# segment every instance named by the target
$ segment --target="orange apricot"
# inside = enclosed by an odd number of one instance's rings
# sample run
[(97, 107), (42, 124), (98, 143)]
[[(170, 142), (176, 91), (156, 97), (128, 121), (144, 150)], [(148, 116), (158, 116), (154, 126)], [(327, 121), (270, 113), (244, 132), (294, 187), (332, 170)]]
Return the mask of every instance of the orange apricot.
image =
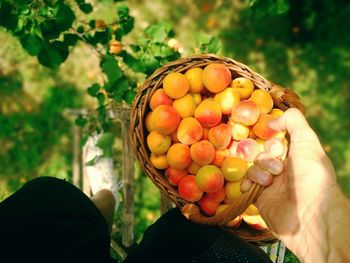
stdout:
[(268, 126), (269, 122), (276, 118), (275, 117), (269, 114), (262, 114), (259, 118), (255, 125), (253, 127), (253, 132), (260, 138), (264, 140), (267, 140), (273, 137), (276, 133), (276, 131), (272, 129)]
[(190, 83), (190, 92), (195, 93), (199, 93), (204, 89), (204, 85), (202, 80), (202, 76), (203, 70), (200, 68), (193, 68), (186, 71), (185, 75), (189, 81)]
[(185, 169), (190, 165), (192, 161), (191, 159), (190, 150), (188, 146), (180, 143), (176, 143), (172, 145), (171, 145), (167, 153), (167, 160), (170, 167), (177, 169)]
[(229, 144), (230, 143), (232, 134), (231, 133), (231, 127), (226, 124), (222, 123), (218, 125), (211, 128), (210, 129), (208, 133), (208, 138), (210, 142), (214, 145), (216, 149), (225, 149)]
[(196, 177), (192, 175), (188, 175), (184, 177), (183, 177), (179, 183), (178, 187), (178, 191), (180, 196), (187, 201), (194, 202), (198, 201), (202, 198), (203, 194), (203, 193), (198, 187), (196, 183)]
[(201, 167), (196, 174), (196, 183), (199, 189), (204, 192), (211, 193), (218, 192), (224, 185), (224, 177), (220, 169), (217, 167), (213, 165), (206, 165), (202, 167)]
[(173, 104), (172, 105), (182, 118), (188, 117), (192, 117), (194, 114), (196, 107), (196, 106), (195, 102), (193, 98), (190, 94), (186, 94), (186, 95), (178, 99), (174, 100)]
[(164, 78), (163, 83), (163, 88), (165, 92), (170, 98), (177, 99), (182, 97), (189, 91), (190, 87), (190, 83), (183, 73), (176, 72), (171, 72)]
[(157, 89), (151, 97), (149, 104), (151, 109), (154, 110), (157, 106), (162, 105), (172, 105), (173, 101), (170, 97), (167, 96), (164, 90), (165, 89)]
[(195, 162), (193, 160), (191, 163), (187, 168), (189, 174), (196, 174), (200, 168), (201, 166)]
[(224, 114), (231, 114), (233, 107), (240, 101), (240, 97), (239, 92), (231, 88), (226, 88), (226, 89), (214, 95), (214, 101), (218, 103), (221, 107), (223, 115)]
[(186, 170), (175, 169), (175, 168), (170, 167), (165, 170), (165, 174), (168, 179), (168, 180), (172, 185), (177, 186), (183, 177), (187, 176), (188, 174)]
[(251, 95), (254, 89), (254, 85), (251, 80), (248, 79), (243, 77), (238, 77), (232, 81), (231, 86), (234, 90), (239, 92), (241, 100), (242, 99), (248, 99)]
[(242, 124), (234, 122), (233, 120), (229, 120), (227, 124), (231, 127), (231, 131), (232, 137), (234, 140), (240, 140), (244, 139), (248, 137), (250, 133), (250, 128)]
[(207, 195), (204, 195), (200, 201), (199, 199), (199, 206), (202, 212), (208, 216), (212, 216), (215, 215), (216, 211), (219, 206), (220, 203), (218, 202), (216, 202), (210, 198), (207, 197)]
[(154, 123), (153, 119), (152, 118), (153, 112), (151, 111), (149, 112), (148, 112), (145, 118), (145, 122), (146, 128), (148, 131), (149, 132), (153, 131), (155, 130)]
[(154, 109), (151, 119), (154, 127), (154, 130), (164, 135), (169, 135), (174, 132), (175, 132), (179, 125), (181, 118), (177, 111), (171, 106), (167, 105), (161, 105)]
[(221, 120), (222, 114), (220, 105), (211, 99), (205, 99), (198, 105), (194, 113), (194, 117), (200, 122), (203, 127), (208, 128), (212, 127), (218, 124)]
[(222, 163), (226, 157), (228, 157), (230, 155), (230, 151), (227, 149), (221, 149), (223, 150), (216, 149), (215, 152), (215, 157), (212, 163), (210, 163), (218, 167), (221, 167)]
[(171, 144), (171, 140), (170, 136), (164, 135), (161, 134), (155, 131), (152, 131), (147, 137), (147, 143), (148, 147), (153, 154), (159, 155), (163, 154), (167, 152)]
[(169, 165), (167, 161), (167, 156), (166, 154), (160, 155), (156, 155), (152, 153), (151, 152), (150, 160), (153, 166), (157, 169), (165, 169), (169, 167)]
[(190, 145), (201, 140), (203, 132), (203, 129), (201, 125), (195, 118), (191, 117), (187, 117), (187, 118), (182, 119), (177, 130), (177, 137), (180, 142), (184, 144)]
[(265, 114), (271, 112), (272, 109), (274, 104), (273, 105), (273, 100), (269, 92), (265, 90), (259, 89), (255, 90), (254, 90), (249, 100), (253, 101), (257, 105), (259, 109), (261, 114)]
[(214, 146), (208, 141), (206, 140), (202, 140), (200, 141), (195, 143), (191, 145), (190, 150), (190, 154), (193, 161), (194, 161), (201, 166), (210, 164), (213, 161), (215, 157), (215, 150)]
[(243, 101), (238, 102), (236, 106), (233, 108), (231, 116), (233, 121), (240, 123), (244, 125), (248, 126), (252, 125), (256, 123), (259, 117), (260, 113), (259, 107), (257, 106), (255, 102), (247, 100), (243, 100)]
[(204, 68), (202, 77), (204, 85), (209, 91), (213, 93), (217, 93), (222, 91), (227, 87), (228, 87), (231, 82), (232, 79), (230, 70), (225, 66), (226, 65), (216, 63), (213, 63), (208, 65)]
[(226, 180), (230, 182), (236, 182), (242, 179), (243, 177), (246, 173), (248, 169), (248, 165), (246, 161), (242, 158), (237, 156), (229, 156), (231, 157), (226, 157), (221, 166), (221, 169), (223, 173)]

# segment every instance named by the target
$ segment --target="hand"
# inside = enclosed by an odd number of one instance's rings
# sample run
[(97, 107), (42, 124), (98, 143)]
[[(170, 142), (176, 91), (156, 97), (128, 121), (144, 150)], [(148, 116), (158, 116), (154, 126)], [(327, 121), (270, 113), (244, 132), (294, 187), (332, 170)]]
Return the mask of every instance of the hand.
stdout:
[[(248, 179), (264, 185), (268, 185), (257, 200), (256, 204), (261, 214), (271, 231), (280, 239), (284, 241), (291, 250), (302, 258), (305, 256), (305, 250), (309, 249), (301, 246), (305, 245), (305, 240), (311, 236), (307, 234), (310, 229), (314, 229), (316, 225), (321, 228), (320, 220), (331, 196), (336, 195), (339, 191), (336, 182), (334, 170), (321, 145), (318, 138), (300, 111), (296, 109), (289, 109), (280, 117), (270, 123), (270, 127), (277, 131), (282, 131), (286, 130), (290, 136), (290, 141), (288, 157), (284, 163), (284, 168), (283, 172), (272, 180), (272, 175), (277, 174), (278, 169), (282, 170), (282, 164), (278, 160), (266, 157), (256, 161), (254, 166), (248, 172)], [(270, 168), (275, 166), (276, 170)]]

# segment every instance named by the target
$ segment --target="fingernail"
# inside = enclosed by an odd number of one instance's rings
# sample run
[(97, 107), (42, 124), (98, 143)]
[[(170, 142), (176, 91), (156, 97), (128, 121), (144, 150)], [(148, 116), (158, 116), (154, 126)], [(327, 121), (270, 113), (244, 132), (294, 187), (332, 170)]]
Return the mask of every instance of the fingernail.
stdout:
[(268, 172), (264, 171), (261, 171), (257, 172), (257, 177), (260, 182), (261, 185), (267, 185), (271, 183), (271, 176)]
[(241, 184), (240, 189), (242, 193), (247, 192), (249, 191), (252, 185), (252, 181), (247, 179), (244, 179)]

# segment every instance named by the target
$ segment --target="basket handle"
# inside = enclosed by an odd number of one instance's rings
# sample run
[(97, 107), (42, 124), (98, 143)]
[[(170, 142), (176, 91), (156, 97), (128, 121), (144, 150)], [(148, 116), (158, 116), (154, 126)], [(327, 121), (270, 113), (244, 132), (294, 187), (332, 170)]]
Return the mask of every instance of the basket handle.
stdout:
[[(248, 192), (242, 194), (239, 199), (224, 210), (217, 214), (211, 217), (202, 216), (197, 205), (189, 203), (182, 207), (182, 214), (191, 221), (198, 223), (207, 225), (220, 226), (224, 226), (232, 220), (244, 212), (249, 205), (255, 202), (260, 195), (264, 187), (255, 183)], [(286, 110), (293, 107), (298, 108), (305, 115), (305, 108), (299, 96), (293, 91), (289, 89), (284, 88), (278, 85), (272, 85), (269, 91), (273, 99), (275, 105), (281, 109)]]

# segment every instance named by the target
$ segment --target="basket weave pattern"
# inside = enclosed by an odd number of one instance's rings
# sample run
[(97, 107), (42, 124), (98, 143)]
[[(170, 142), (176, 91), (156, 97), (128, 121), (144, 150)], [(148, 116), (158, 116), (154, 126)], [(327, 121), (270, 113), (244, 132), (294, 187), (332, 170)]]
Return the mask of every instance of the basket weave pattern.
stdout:
[[(275, 107), (285, 110), (291, 107), (295, 107), (304, 112), (304, 107), (299, 97), (292, 91), (272, 84), (268, 81), (245, 65), (239, 62), (229, 58), (225, 58), (214, 55), (207, 54), (187, 57), (167, 64), (155, 71), (145, 82), (138, 92), (133, 103), (131, 114), (131, 124), (130, 128), (133, 151), (137, 160), (146, 174), (161, 191), (182, 210), (183, 215), (192, 221), (203, 224), (219, 226), (224, 226), (231, 220), (245, 211), (247, 207), (255, 201), (263, 189), (260, 185), (254, 184), (250, 191), (241, 195), (237, 202), (230, 204), (228, 208), (214, 216), (208, 217), (200, 213), (198, 206), (181, 198), (178, 193), (177, 189), (168, 182), (163, 172), (154, 168), (149, 159), (149, 152), (146, 141), (147, 132), (144, 120), (145, 115), (150, 111), (149, 102), (151, 97), (157, 89), (162, 88), (162, 82), (166, 75), (172, 72), (178, 72), (183, 73), (192, 68), (199, 67), (203, 68), (209, 64), (214, 63), (219, 63), (223, 64), (231, 71), (232, 79), (239, 77), (244, 77), (252, 81), (256, 89), (263, 89), (269, 91), (273, 99)], [(237, 235), (248, 241), (260, 244), (265, 244), (276, 240), (270, 230), (260, 231), (253, 230), (247, 227), (240, 228), (232, 230)]]

